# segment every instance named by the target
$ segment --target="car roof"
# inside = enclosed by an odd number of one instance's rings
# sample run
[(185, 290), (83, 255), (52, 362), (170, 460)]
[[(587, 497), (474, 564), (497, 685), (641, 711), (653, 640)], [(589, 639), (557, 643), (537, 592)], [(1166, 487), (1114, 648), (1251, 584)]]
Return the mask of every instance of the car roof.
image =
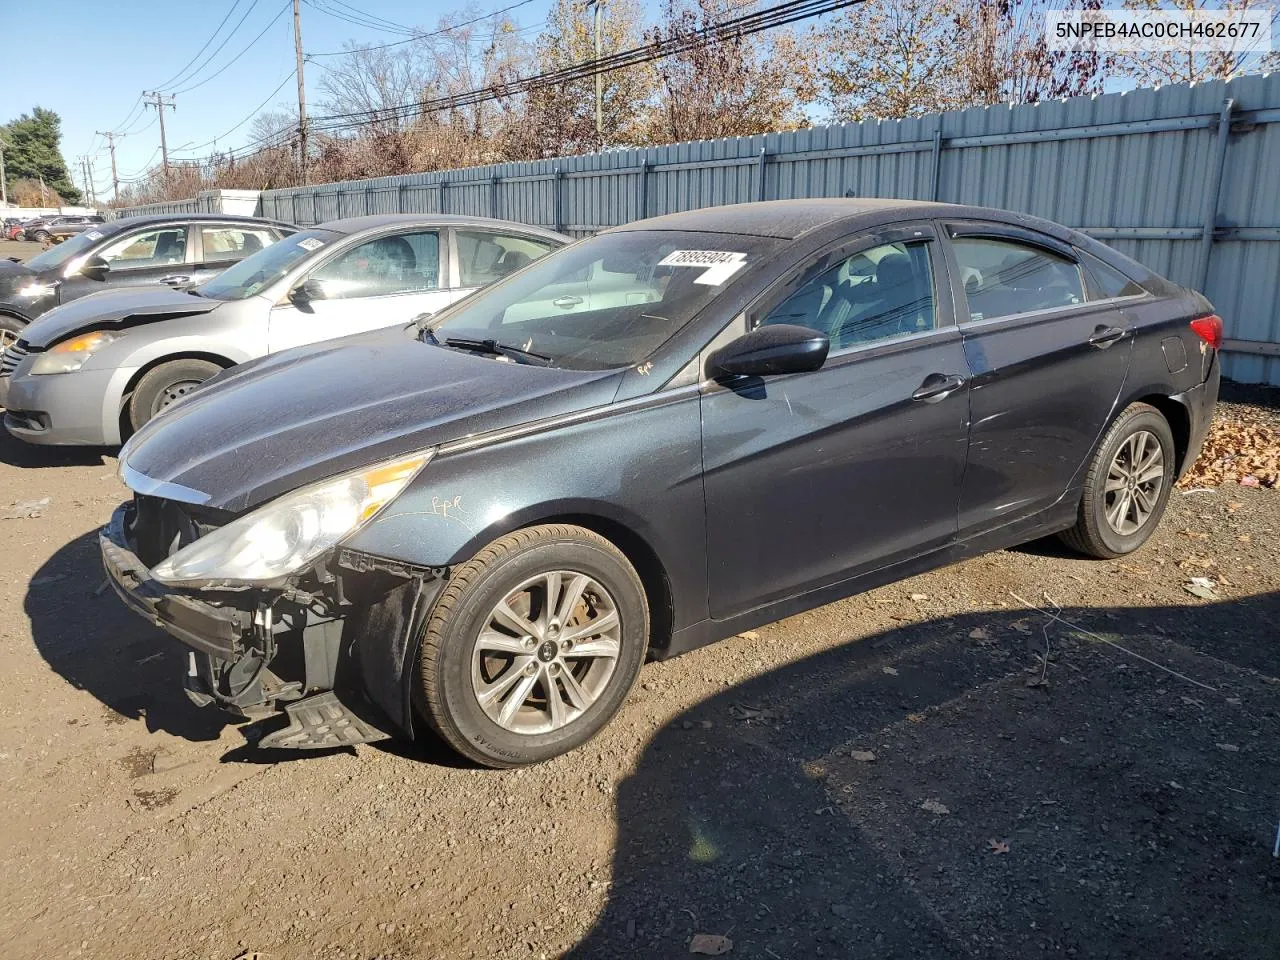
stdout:
[(203, 213), (181, 213), (177, 214), (157, 214), (133, 216), (107, 221), (106, 225), (111, 228), (122, 229), (155, 224), (212, 222), (225, 223), (263, 224), (297, 229), (296, 226), (280, 220), (231, 214)]
[(967, 205), (883, 198), (815, 198), (753, 202), (697, 209), (650, 218), (611, 228), (608, 232), (673, 230), (759, 236), (793, 240), (816, 229), (841, 224), (853, 229), (896, 220), (939, 218), (976, 219), (1029, 227), (1064, 239), (1068, 232), (1065, 228), (1046, 220), (1005, 210)]
[(567, 241), (571, 239), (547, 228), (523, 223), (492, 218), (444, 214), (383, 214), (337, 219), (320, 223), (315, 227), (349, 235), (378, 228), (398, 226), (420, 226), (425, 227), (440, 226), (473, 227), (489, 229), (507, 229)]

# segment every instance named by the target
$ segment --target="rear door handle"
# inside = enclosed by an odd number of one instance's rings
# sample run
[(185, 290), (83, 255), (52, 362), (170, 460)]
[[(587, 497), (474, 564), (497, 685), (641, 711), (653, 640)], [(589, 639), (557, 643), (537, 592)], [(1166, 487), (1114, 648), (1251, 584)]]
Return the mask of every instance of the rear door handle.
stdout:
[(1105, 349), (1124, 337), (1127, 331), (1123, 328), (1111, 326), (1099, 325), (1088, 339), (1089, 344), (1099, 349)]
[(552, 301), (553, 305), (562, 308), (567, 309), (579, 305), (583, 302), (583, 298), (578, 296), (566, 295), (558, 298)]
[(963, 386), (967, 382), (964, 377), (956, 375), (946, 375), (935, 373), (929, 375), (912, 394), (912, 400), (934, 403), (939, 402)]

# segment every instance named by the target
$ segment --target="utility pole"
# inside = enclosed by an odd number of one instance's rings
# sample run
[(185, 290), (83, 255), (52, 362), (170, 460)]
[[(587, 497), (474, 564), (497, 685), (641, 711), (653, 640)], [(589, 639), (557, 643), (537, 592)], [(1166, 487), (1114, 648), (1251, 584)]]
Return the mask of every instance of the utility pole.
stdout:
[(88, 158), (83, 155), (79, 158), (81, 167), (83, 194), (85, 201), (88, 201), (90, 196), (88, 165)]
[[(603, 116), (603, 74), (598, 71), (595, 75), (595, 106), (596, 130), (600, 148), (604, 147)], [(591, 0), (589, 5), (593, 8), (594, 16), (594, 36), (595, 58), (598, 62), (602, 57), (602, 16), (604, 0)]]
[(293, 15), (296, 61), (296, 74), (298, 98), (298, 117), (299, 149), (298, 164), (300, 183), (304, 186), (307, 182), (308, 136), (306, 112), (304, 70), (304, 59), (300, 21), (300, 0), (293, 0)]
[(118, 203), (119, 197), (119, 183), (117, 170), (116, 151), (116, 146), (115, 139), (117, 134), (113, 132), (104, 132), (98, 131), (98, 134), (106, 138), (108, 145), (111, 160), (113, 191), (113, 203)]
[(149, 93), (144, 92), (144, 102), (148, 105), (156, 108), (158, 112), (163, 170), (166, 183), (170, 180), (170, 170), (164, 121), (164, 108), (176, 109), (173, 95), (166, 97), (156, 90)]
[(3, 141), (0, 139), (0, 203), (7, 205), (8, 201), (7, 196), (7, 183), (4, 160), (4, 148)]

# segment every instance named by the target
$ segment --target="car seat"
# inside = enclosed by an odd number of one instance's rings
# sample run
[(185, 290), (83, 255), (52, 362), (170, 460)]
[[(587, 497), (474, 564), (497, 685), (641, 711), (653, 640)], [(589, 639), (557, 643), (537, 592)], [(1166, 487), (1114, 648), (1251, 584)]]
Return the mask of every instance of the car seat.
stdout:
[(919, 331), (928, 311), (928, 325), (932, 323), (929, 292), (923, 286), (908, 253), (891, 253), (881, 258), (876, 267), (874, 284), (845, 282), (841, 284), (838, 301), (832, 303), (833, 316), (831, 329), (835, 332), (834, 340), (841, 347)]
[(185, 250), (185, 236), (183, 232), (175, 231), (167, 231), (160, 234), (157, 240), (152, 259), (157, 262), (164, 263), (173, 263), (180, 262), (183, 258)]
[(247, 256), (263, 249), (263, 243), (257, 235), (250, 233), (244, 233), (242, 236), (242, 244), (239, 250)]

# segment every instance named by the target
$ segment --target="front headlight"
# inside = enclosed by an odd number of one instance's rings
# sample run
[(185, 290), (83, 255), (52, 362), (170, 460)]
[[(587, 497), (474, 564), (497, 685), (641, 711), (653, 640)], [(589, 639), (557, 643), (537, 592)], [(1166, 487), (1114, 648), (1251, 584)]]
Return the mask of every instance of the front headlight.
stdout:
[(56, 291), (56, 286), (52, 284), (40, 282), (31, 282), (21, 287), (16, 291), (16, 295), (23, 298), (32, 299), (36, 299), (51, 295)]
[(402, 490), (428, 461), (434, 451), (428, 452), (354, 471), (289, 493), (190, 544), (157, 565), (151, 572), (156, 579), (172, 585), (206, 581), (234, 581), (248, 584), (266, 582), (299, 571), (371, 519)]
[(104, 331), (95, 331), (61, 342), (48, 350), (36, 355), (29, 372), (33, 375), (60, 374), (79, 370), (92, 355), (118, 338), (117, 334)]

